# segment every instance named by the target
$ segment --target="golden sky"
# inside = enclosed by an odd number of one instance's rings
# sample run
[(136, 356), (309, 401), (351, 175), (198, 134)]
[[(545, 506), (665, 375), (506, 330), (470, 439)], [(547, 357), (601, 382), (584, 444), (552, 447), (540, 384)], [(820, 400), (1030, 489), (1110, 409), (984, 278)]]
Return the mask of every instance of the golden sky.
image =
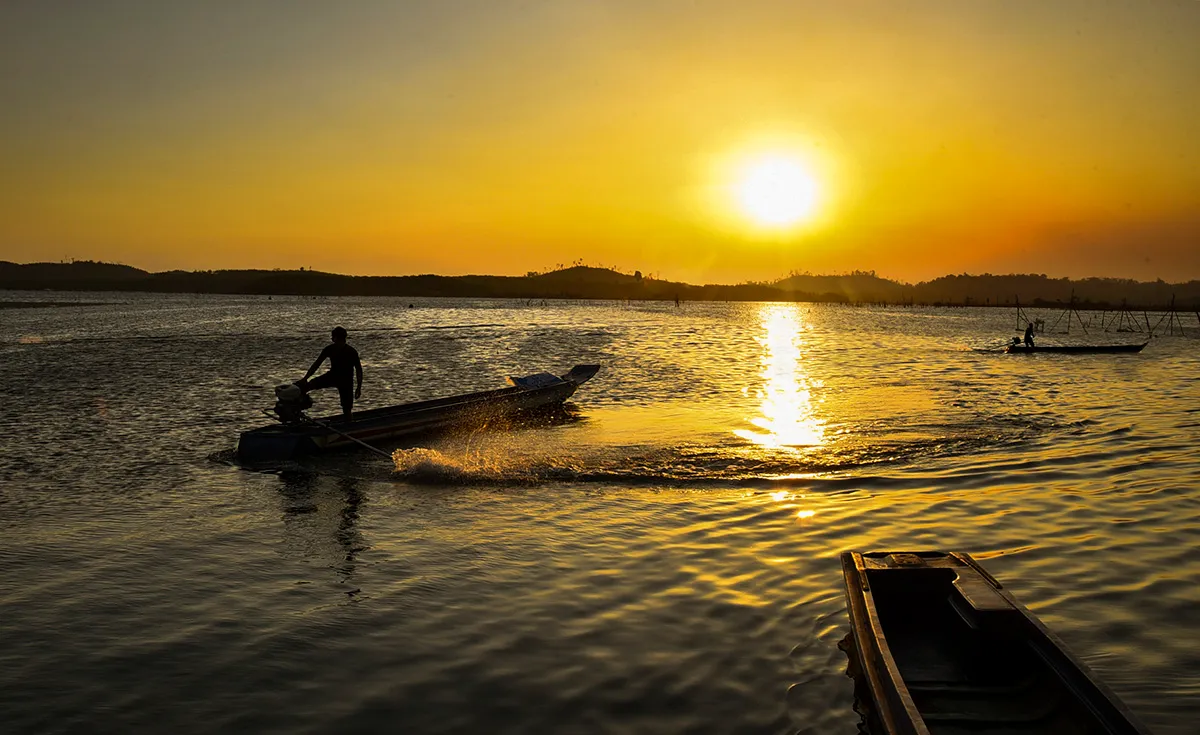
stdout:
[[(150, 268), (306, 267), (359, 274), (472, 273), (518, 274), (578, 260), (698, 283), (774, 279), (794, 270), (829, 273), (862, 268), (909, 281), (962, 272), (1029, 272), (1186, 280), (1200, 275), (1200, 2), (893, 0), (874, 2), (447, 0), (428, 2), (278, 0), (114, 1), (62, 4), (17, 0), (0, 6), (0, 260), (103, 259)], [(817, 188), (811, 217), (789, 228), (764, 228), (739, 209), (734, 191), (744, 163), (764, 155), (799, 161)]]

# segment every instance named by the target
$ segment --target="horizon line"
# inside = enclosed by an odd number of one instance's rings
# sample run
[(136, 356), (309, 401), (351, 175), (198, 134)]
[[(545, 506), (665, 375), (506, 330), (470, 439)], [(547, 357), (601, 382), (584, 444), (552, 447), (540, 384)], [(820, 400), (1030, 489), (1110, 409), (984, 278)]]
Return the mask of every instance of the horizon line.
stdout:
[[(0, 264), (20, 266), (88, 264), (131, 268), (152, 275), (171, 273), (271, 272), (288, 273), (308, 273), (348, 278), (415, 278), (419, 277), (462, 278), (480, 277), (493, 278), (526, 278), (564, 272), (578, 268), (605, 271), (633, 278), (642, 271), (635, 269), (627, 272), (614, 266), (594, 265), (578, 262), (544, 270), (530, 270), (523, 274), (511, 274), (468, 273), (453, 275), (434, 273), (382, 274), (354, 274), (320, 270), (302, 266), (294, 268), (271, 267), (215, 268), (149, 270), (140, 266), (112, 261), (70, 258), (65, 260), (19, 262), (0, 259)], [(1094, 275), (1088, 276), (1052, 276), (1045, 273), (1024, 272), (996, 273), (947, 273), (917, 282), (905, 281), (881, 275), (875, 270), (854, 269), (839, 273), (792, 272), (772, 280), (746, 280), (735, 283), (708, 282), (699, 284), (681, 280), (677, 281), (662, 277), (656, 273), (641, 274), (647, 280), (690, 286), (771, 286), (796, 277), (829, 278), (870, 277), (904, 286), (915, 287), (942, 279), (956, 277), (981, 278), (1029, 277), (1060, 281), (1081, 281), (1096, 280), (1146, 284), (1163, 283), (1169, 285), (1185, 285), (1200, 282), (1197, 278), (1175, 281), (1167, 281), (1163, 279), (1143, 280), (1127, 277)]]

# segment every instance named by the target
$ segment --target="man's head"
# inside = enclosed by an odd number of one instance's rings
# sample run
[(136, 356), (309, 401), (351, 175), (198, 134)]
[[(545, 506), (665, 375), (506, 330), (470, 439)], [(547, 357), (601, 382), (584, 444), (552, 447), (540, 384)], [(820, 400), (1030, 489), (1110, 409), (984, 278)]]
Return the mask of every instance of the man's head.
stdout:
[(335, 343), (344, 343), (347, 339), (347, 330), (340, 326), (338, 326), (332, 329), (332, 338)]

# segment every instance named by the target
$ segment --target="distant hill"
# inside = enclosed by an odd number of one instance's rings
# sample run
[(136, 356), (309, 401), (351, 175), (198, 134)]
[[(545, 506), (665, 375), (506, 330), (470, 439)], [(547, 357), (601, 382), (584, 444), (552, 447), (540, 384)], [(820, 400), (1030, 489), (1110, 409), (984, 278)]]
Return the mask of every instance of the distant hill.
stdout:
[(912, 287), (901, 283), (878, 277), (873, 273), (863, 273), (858, 272), (845, 275), (794, 275), (772, 284), (788, 293), (811, 293), (836, 294), (851, 302), (885, 302), (892, 303), (904, 301), (911, 295)]
[(1105, 278), (1053, 279), (1043, 275), (950, 275), (913, 285), (882, 278), (869, 271), (838, 275), (793, 275), (772, 283), (691, 285), (587, 266), (578, 266), (527, 276), (441, 276), (432, 274), (409, 276), (351, 276), (305, 270), (241, 270), (149, 272), (124, 265), (86, 261), (20, 264), (0, 261), (0, 289), (124, 291), (175, 293), (268, 294), (547, 299), (554, 298), (644, 300), (806, 301), (851, 303), (1011, 305), (1018, 299), (1028, 306), (1067, 304), (1073, 297), (1081, 308), (1115, 308), (1125, 303), (1132, 308), (1162, 308), (1175, 296), (1178, 309), (1200, 309), (1200, 280), (1174, 284)]
[(968, 300), (973, 304), (1013, 304), (1018, 297), (1024, 305), (1069, 303), (1073, 297), (1081, 307), (1118, 307), (1124, 302), (1131, 306), (1166, 306), (1175, 295), (1177, 307), (1195, 308), (1200, 303), (1200, 281), (1172, 284), (1162, 281), (1140, 282), (1129, 279), (1091, 278), (1078, 280), (1050, 278), (1044, 275), (948, 275), (912, 287), (912, 296), (919, 302), (963, 303)]
[[(19, 282), (27, 285), (15, 287), (33, 289), (52, 288), (64, 290), (74, 290), (70, 287), (61, 284), (100, 282), (134, 282), (151, 276), (148, 272), (126, 265), (89, 261), (74, 261), (63, 263), (42, 263), (18, 264), (6, 261), (0, 261), (0, 284)], [(0, 286), (7, 289), (15, 286)]]
[(538, 274), (531, 277), (543, 282), (586, 284), (617, 286), (630, 286), (642, 283), (646, 280), (640, 275), (628, 275), (610, 269), (587, 266), (572, 266), (564, 269)]
[(548, 299), (553, 298), (643, 300), (776, 300), (786, 299), (821, 300), (818, 294), (786, 294), (773, 286), (759, 284), (698, 286), (620, 273), (609, 269), (580, 266), (545, 273), (522, 276), (350, 276), (305, 270), (243, 270), (146, 272), (124, 266), (110, 266), (116, 270), (79, 270), (79, 264), (38, 263), (25, 265), (11, 264), (0, 272), (0, 289), (113, 290), (172, 293), (339, 295), (383, 296)]
[(1079, 308), (1116, 308), (1126, 304), (1131, 307), (1161, 307), (1170, 304), (1173, 295), (1179, 308), (1194, 308), (1200, 304), (1200, 281), (1172, 284), (1162, 281), (1140, 282), (1129, 279), (1091, 278), (1076, 280), (1031, 274), (995, 275), (949, 275), (912, 285), (881, 278), (872, 273), (860, 273), (836, 276), (795, 275), (773, 284), (786, 291), (838, 294), (853, 302), (973, 305), (1012, 305), (1019, 301), (1028, 306), (1069, 304), (1073, 300)]

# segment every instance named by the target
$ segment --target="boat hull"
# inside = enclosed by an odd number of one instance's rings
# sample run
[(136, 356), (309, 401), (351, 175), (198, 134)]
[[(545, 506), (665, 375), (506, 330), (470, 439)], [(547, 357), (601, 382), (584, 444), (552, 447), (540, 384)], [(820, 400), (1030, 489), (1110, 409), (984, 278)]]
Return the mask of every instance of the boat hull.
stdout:
[(847, 603), (852, 628), (849, 650), (851, 669), (865, 697), (873, 727), (889, 735), (926, 735), (946, 732), (1067, 734), (1071, 733), (1148, 734), (1122, 703), (1043, 624), (967, 554), (938, 552), (843, 552), (842, 561)]
[(1131, 353), (1141, 352), (1149, 342), (1140, 344), (1102, 345), (1058, 345), (1029, 347), (1024, 345), (1009, 345), (1004, 352), (1011, 354), (1092, 354)]
[(580, 385), (595, 374), (598, 366), (577, 366), (571, 372), (550, 383), (528, 388), (518, 384), (511, 387), (377, 409), (356, 412), (352, 421), (346, 422), (339, 416), (316, 419), (312, 423), (266, 426), (241, 433), (238, 446), (238, 460), (248, 463), (263, 463), (279, 461), (354, 446), (356, 440), (369, 443), (429, 433), (458, 427), (483, 426), (496, 421), (509, 420), (560, 406), (571, 397)]

